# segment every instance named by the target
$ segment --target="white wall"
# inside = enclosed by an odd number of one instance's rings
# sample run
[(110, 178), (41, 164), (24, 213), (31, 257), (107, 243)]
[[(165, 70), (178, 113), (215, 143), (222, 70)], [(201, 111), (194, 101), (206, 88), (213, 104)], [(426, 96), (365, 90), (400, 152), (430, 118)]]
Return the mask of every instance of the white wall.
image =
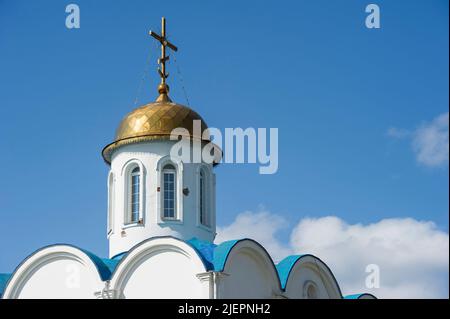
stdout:
[[(164, 299), (217, 298), (221, 299), (234, 298), (250, 299), (255, 298), (267, 299), (284, 297), (291, 298), (306, 298), (305, 289), (311, 283), (317, 290), (317, 298), (341, 298), (339, 288), (331, 272), (321, 261), (313, 256), (305, 256), (296, 262), (290, 273), (285, 291), (281, 291), (277, 275), (271, 260), (263, 248), (253, 241), (245, 240), (238, 242), (229, 253), (222, 273), (215, 276), (209, 272), (195, 249), (183, 241), (170, 237), (149, 239), (137, 245), (120, 261), (110, 281), (109, 293), (112, 298), (159, 298)], [(101, 280), (97, 267), (85, 253), (75, 247), (63, 245), (58, 245), (42, 249), (26, 259), (15, 272), (4, 292), (3, 298), (81, 298), (86, 299), (98, 297), (100, 292), (105, 288), (106, 283)]]
[(136, 267), (125, 283), (122, 294), (122, 298), (155, 299), (195, 298), (204, 298), (201, 281), (197, 278), (194, 265), (187, 257), (180, 253), (172, 252), (163, 252), (156, 255), (145, 259), (135, 266)]
[(208, 282), (203, 281), (197, 276), (206, 272), (204, 265), (194, 249), (185, 243), (173, 238), (157, 238), (151, 239), (139, 245), (132, 250), (118, 266), (111, 280), (111, 287), (115, 292), (117, 298), (135, 298), (139, 299), (144, 298), (167, 299), (180, 298), (184, 299), (197, 298), (209, 298), (209, 287)]
[[(109, 235), (110, 257), (127, 250), (146, 239), (157, 236), (172, 236), (187, 240), (193, 237), (213, 242), (215, 235), (215, 177), (213, 173), (211, 164), (194, 164), (175, 162), (178, 166), (178, 177), (180, 181), (178, 188), (178, 201), (180, 221), (161, 221), (161, 204), (160, 199), (161, 193), (156, 190), (161, 186), (158, 168), (158, 164), (168, 158), (171, 146), (176, 142), (167, 140), (168, 141), (155, 141), (124, 146), (113, 153), (111, 167), (111, 171), (114, 176), (113, 217), (113, 232)], [(144, 189), (143, 198), (143, 224), (130, 226), (123, 225), (126, 207), (126, 188), (126, 175), (123, 167), (132, 162), (140, 163), (144, 169), (143, 182)], [(199, 208), (198, 193), (199, 165), (204, 165), (210, 172), (210, 181), (209, 188), (210, 200), (209, 211), (211, 218), (211, 227), (207, 228), (199, 224), (198, 216)], [(183, 195), (182, 189), (188, 187), (189, 195)]]
[(313, 256), (307, 256), (301, 258), (295, 265), (291, 271), (288, 279), (284, 295), (289, 298), (296, 299), (301, 299), (308, 298), (307, 293), (307, 287), (312, 284), (315, 287), (318, 299), (340, 299), (341, 295), (337, 284), (333, 276), (326, 266), (318, 259)]
[(229, 254), (224, 270), (225, 276), (221, 276), (218, 289), (218, 298), (222, 299), (233, 298), (240, 298), (257, 299), (255, 298), (268, 299), (273, 298), (281, 294), (278, 278), (272, 262), (264, 250), (254, 243), (249, 241), (243, 241), (236, 245)]
[(31, 298), (36, 298), (47, 299), (45, 298), (58, 299), (85, 298), (95, 298), (94, 292), (99, 288), (95, 283), (95, 275), (80, 263), (75, 261), (62, 259), (50, 262), (38, 268), (34, 274), (25, 283), (17, 297), (22, 299)]
[(17, 269), (5, 290), (3, 298), (7, 299), (11, 298), (14, 299), (18, 298), (25, 299), (29, 298), (48, 299), (76, 299), (80, 298), (87, 299), (96, 298), (95, 293), (102, 290), (104, 285), (99, 276), (97, 269), (90, 259), (83, 253), (76, 248), (63, 246), (56, 246), (41, 250), (30, 257)]

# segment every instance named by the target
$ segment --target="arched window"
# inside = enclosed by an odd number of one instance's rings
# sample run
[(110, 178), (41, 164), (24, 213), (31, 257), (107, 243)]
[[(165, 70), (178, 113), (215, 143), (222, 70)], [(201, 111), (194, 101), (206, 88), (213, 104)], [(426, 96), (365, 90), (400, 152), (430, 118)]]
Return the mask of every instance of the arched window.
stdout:
[(200, 169), (199, 180), (199, 215), (200, 223), (205, 226), (209, 226), (208, 210), (207, 201), (207, 190), (206, 175), (203, 169), (201, 171)]
[(177, 188), (176, 171), (175, 167), (171, 164), (167, 164), (163, 167), (162, 174), (162, 203), (163, 219), (177, 219), (177, 209), (176, 200)]
[(308, 299), (318, 299), (318, 294), (317, 287), (312, 282), (308, 282), (305, 287), (305, 291), (304, 294), (307, 300)]
[(129, 210), (129, 218), (128, 223), (135, 223), (139, 222), (141, 206), (140, 199), (141, 192), (140, 187), (141, 172), (139, 167), (135, 167), (131, 172), (129, 179), (129, 198), (128, 202)]

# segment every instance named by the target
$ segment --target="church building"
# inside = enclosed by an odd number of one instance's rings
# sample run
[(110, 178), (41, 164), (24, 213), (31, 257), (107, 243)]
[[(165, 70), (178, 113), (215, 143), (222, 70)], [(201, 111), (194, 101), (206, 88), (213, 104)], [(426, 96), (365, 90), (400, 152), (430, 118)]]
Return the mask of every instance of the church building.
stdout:
[[(108, 203), (107, 218), (107, 237), (109, 241), (109, 257), (100, 257), (82, 248), (67, 244), (56, 244), (41, 248), (23, 260), (11, 274), (0, 274), (0, 298), (8, 299), (23, 298), (95, 298), (102, 299), (135, 298), (188, 299), (192, 298), (221, 299), (229, 298), (342, 299), (356, 299), (375, 298), (369, 294), (360, 294), (343, 297), (338, 282), (329, 267), (319, 258), (311, 254), (287, 256), (278, 263), (274, 262), (263, 246), (250, 238), (240, 238), (215, 244), (216, 228), (216, 183), (215, 166), (219, 165), (220, 157), (210, 162), (186, 162), (170, 153), (173, 145), (180, 141), (171, 139), (172, 130), (180, 128), (189, 133), (185, 141), (192, 152), (211, 141), (202, 134), (198, 135), (194, 129), (194, 123), (200, 123), (202, 132), (208, 127), (200, 115), (188, 107), (173, 102), (169, 96), (169, 87), (166, 82), (166, 63), (169, 58), (165, 50), (177, 51), (177, 47), (168, 41), (165, 34), (165, 19), (162, 18), (162, 34), (150, 33), (161, 45), (158, 94), (156, 101), (139, 107), (125, 116), (118, 126), (114, 140), (103, 149), (102, 154), (104, 160), (110, 168), (107, 178)], [(215, 151), (221, 154), (221, 150), (216, 147)]]

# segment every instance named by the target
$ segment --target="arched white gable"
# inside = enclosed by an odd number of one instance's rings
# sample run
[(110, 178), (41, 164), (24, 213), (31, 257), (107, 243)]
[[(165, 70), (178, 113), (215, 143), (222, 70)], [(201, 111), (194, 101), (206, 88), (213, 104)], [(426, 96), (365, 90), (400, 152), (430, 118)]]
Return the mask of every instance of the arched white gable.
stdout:
[(342, 297), (340, 289), (333, 274), (327, 266), (318, 258), (312, 255), (306, 255), (300, 257), (293, 266), (289, 274), (285, 289), (284, 295), (289, 298), (296, 299), (304, 299), (311, 298), (310, 294), (314, 291), (315, 298), (320, 299), (341, 299)]
[(206, 268), (202, 260), (194, 248), (182, 241), (171, 237), (161, 237), (149, 239), (131, 249), (127, 254), (119, 263), (112, 277), (110, 286), (115, 292), (117, 298), (161, 299), (184, 298), (208, 298), (209, 292), (207, 283), (201, 281), (198, 276), (206, 272)]
[(86, 253), (76, 247), (64, 245), (57, 245), (44, 248), (36, 252), (30, 256), (16, 269), (8, 283), (3, 295), (3, 299), (29, 299), (33, 298), (42, 299), (87, 299), (96, 298), (96, 293), (102, 290), (104, 286), (100, 274), (96, 265)]
[(254, 241), (249, 239), (245, 239), (237, 242), (229, 252), (223, 270), (225, 278), (221, 280), (218, 294), (219, 298), (239, 298), (254, 299), (258, 298), (265, 299), (275, 298), (281, 295), (281, 289), (277, 273), (272, 260), (268, 253), (261, 245)]

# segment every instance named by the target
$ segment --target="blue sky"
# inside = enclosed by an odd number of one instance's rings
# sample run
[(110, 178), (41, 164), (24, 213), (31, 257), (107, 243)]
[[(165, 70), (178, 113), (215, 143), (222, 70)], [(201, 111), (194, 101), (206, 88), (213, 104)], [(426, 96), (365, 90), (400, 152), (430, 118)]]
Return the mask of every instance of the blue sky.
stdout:
[[(279, 172), (274, 175), (259, 175), (256, 165), (220, 165), (217, 169), (217, 213), (219, 225), (228, 225), (243, 211), (256, 211), (262, 206), (294, 224), (304, 217), (338, 216), (349, 223), (372, 223), (394, 217), (434, 221), (439, 229), (448, 232), (448, 162), (432, 167), (420, 164), (408, 138), (392, 138), (387, 132), (394, 127), (411, 132), (448, 111), (448, 1), (375, 1), (381, 7), (381, 30), (369, 30), (364, 26), (366, 1), (274, 1), (270, 3), (233, 1), (171, 1), (162, 5), (160, 1), (75, 1), (81, 8), (81, 29), (71, 31), (65, 27), (65, 1), (0, 1), (0, 168), (0, 272), (9, 272), (30, 253), (44, 245), (61, 242), (75, 244), (103, 256), (107, 255), (106, 224), (106, 184), (108, 168), (100, 156), (101, 149), (113, 139), (115, 129), (124, 115), (133, 109), (136, 95), (140, 104), (155, 100), (158, 80), (156, 72), (157, 46), (147, 33), (151, 29), (160, 30), (160, 16), (167, 16), (169, 36), (179, 48), (176, 57), (191, 106), (200, 113), (211, 127), (279, 127)], [(169, 66), (172, 99), (186, 105), (179, 74), (173, 61)], [(144, 70), (149, 70), (139, 93), (138, 89)], [(150, 65), (145, 64), (150, 53)]]

